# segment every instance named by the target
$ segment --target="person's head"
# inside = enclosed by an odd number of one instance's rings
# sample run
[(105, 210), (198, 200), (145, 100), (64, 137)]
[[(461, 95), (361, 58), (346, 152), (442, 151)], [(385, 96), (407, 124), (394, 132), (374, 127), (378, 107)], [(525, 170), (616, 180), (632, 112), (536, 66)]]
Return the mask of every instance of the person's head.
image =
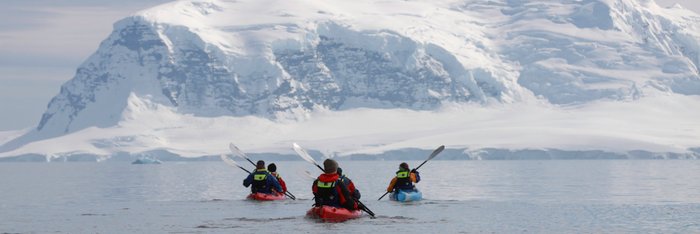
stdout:
[(265, 169), (265, 162), (263, 160), (259, 160), (258, 162), (257, 160), (256, 168), (259, 169)]
[(409, 170), (409, 166), (406, 162), (402, 162), (399, 167), (400, 170), (407, 170), (405, 171)]
[(337, 173), (340, 177), (341, 176), (343, 175), (342, 170), (342, 168), (338, 167), (337, 169)]
[(327, 159), (323, 162), (324, 166), (324, 172), (328, 174), (332, 174), (337, 172), (338, 164), (335, 160), (331, 159)]
[(269, 172), (276, 172), (277, 167), (276, 166), (274, 163), (270, 163), (272, 164), (269, 164), (267, 168)]

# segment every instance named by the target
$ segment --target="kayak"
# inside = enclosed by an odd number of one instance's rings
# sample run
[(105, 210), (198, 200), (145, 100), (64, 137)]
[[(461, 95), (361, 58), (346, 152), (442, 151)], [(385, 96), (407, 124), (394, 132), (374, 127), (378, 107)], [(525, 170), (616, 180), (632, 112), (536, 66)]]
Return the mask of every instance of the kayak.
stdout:
[(252, 193), (246, 198), (252, 200), (265, 201), (282, 200), (286, 198), (284, 194), (282, 193), (275, 193), (271, 194), (261, 193)]
[(403, 202), (415, 201), (419, 201), (422, 200), (422, 194), (420, 191), (416, 190), (397, 190), (397, 191), (391, 194), (391, 200)]
[(358, 218), (361, 216), (362, 212), (358, 210), (351, 211), (347, 209), (329, 206), (323, 206), (319, 207), (313, 207), (307, 212), (307, 216), (314, 218), (318, 218), (326, 222), (343, 222), (350, 219)]

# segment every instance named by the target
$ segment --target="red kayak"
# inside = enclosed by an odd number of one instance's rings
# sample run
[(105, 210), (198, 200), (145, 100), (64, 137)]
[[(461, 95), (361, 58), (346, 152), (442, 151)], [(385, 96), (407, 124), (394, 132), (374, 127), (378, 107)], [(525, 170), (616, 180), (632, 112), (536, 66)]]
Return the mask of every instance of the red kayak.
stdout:
[(253, 193), (251, 194), (246, 198), (252, 200), (265, 201), (282, 200), (286, 198), (284, 194), (282, 193), (275, 193), (271, 194), (261, 193)]
[(319, 207), (313, 207), (307, 212), (307, 216), (314, 218), (318, 218), (326, 222), (343, 222), (350, 219), (358, 218), (361, 216), (362, 212), (358, 210), (351, 211), (347, 209), (329, 206), (323, 206)]

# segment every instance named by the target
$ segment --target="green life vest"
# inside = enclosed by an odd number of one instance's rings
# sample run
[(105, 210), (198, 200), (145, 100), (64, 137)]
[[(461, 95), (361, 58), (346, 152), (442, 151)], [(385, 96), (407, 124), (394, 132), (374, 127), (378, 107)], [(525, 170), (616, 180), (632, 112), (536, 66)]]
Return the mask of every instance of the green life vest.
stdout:
[(252, 192), (262, 191), (266, 191), (268, 187), (267, 182), (267, 175), (269, 174), (266, 169), (257, 169), (257, 170), (253, 172)]
[(337, 182), (333, 181), (335, 182), (323, 182), (319, 180), (317, 183), (317, 187), (320, 188), (326, 189), (333, 188), (335, 187), (335, 183)]
[(254, 174), (254, 180), (257, 181), (263, 181), (265, 180), (267, 175), (265, 174)]
[(396, 172), (396, 179), (397, 177), (396, 183), (394, 188), (399, 189), (405, 190), (408, 189), (413, 189), (413, 184), (410, 178), (410, 171), (406, 170), (400, 170)]
[(396, 177), (400, 179), (404, 178), (408, 178), (410, 174), (410, 172), (408, 171), (399, 171), (396, 173)]

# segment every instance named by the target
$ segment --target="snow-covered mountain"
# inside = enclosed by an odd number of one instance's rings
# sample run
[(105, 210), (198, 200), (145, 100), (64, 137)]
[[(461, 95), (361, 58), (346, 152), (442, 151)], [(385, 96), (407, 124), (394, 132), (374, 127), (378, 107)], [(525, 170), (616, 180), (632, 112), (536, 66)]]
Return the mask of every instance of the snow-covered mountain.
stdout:
[[(652, 0), (563, 0), (555, 1), (487, 0), (183, 0), (149, 9), (115, 23), (113, 32), (52, 99), (37, 128), (11, 140), (1, 141), (0, 157), (34, 153), (49, 155), (84, 154), (111, 155), (118, 152), (169, 151), (186, 157), (225, 153), (227, 141), (237, 140), (242, 147), (261, 152), (283, 152), (292, 141), (305, 141), (313, 148), (335, 154), (378, 152), (407, 148), (429, 148), (444, 141), (459, 149), (537, 149), (671, 152), (698, 155), (691, 139), (700, 137), (697, 121), (700, 90), (700, 16), (681, 7), (661, 8)], [(607, 110), (613, 120), (595, 119), (600, 110)], [(477, 137), (469, 134), (484, 125), (484, 135)], [(635, 118), (641, 114), (651, 114), (657, 118)], [(629, 129), (610, 123), (627, 122)], [(517, 118), (528, 115), (538, 121)], [(627, 111), (617, 112), (610, 105)]]

